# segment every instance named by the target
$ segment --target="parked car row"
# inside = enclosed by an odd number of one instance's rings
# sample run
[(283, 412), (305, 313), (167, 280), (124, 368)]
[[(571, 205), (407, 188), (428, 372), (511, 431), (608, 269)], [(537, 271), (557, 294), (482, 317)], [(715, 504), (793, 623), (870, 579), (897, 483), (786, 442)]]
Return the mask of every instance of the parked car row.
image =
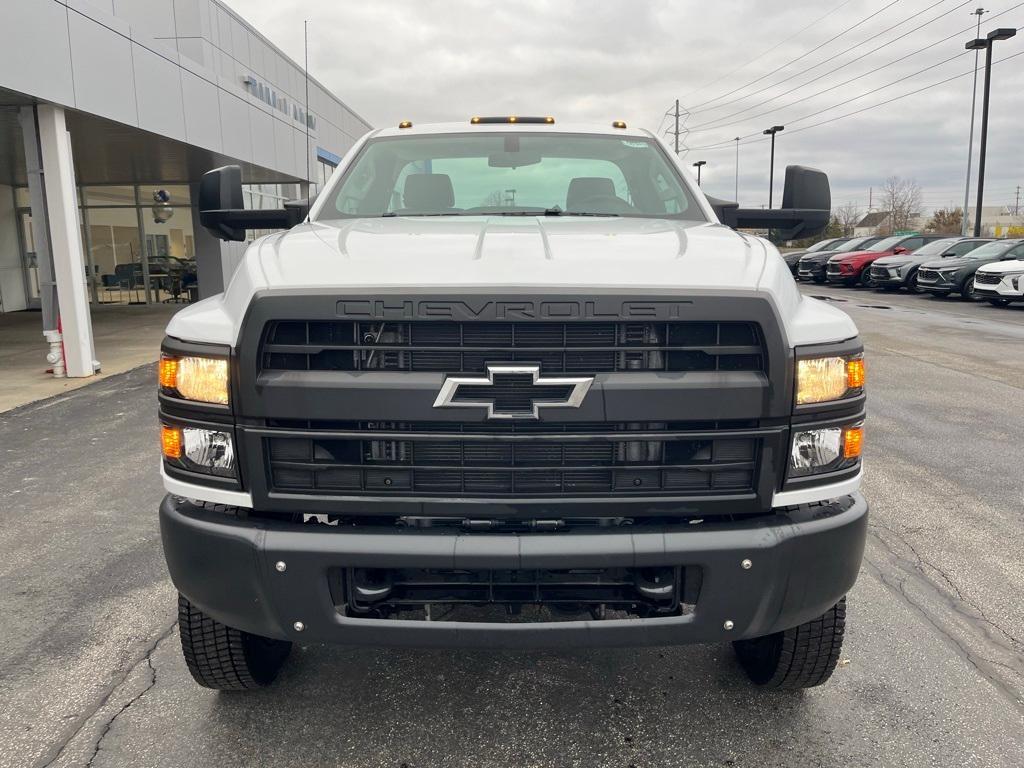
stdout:
[(890, 291), (905, 289), (913, 293), (929, 293), (940, 298), (956, 294), (965, 300), (985, 299), (997, 307), (1024, 300), (1024, 239), (999, 239), (926, 235), (907, 235), (888, 237), (839, 238), (820, 242), (805, 251), (786, 254), (784, 258), (798, 280)]

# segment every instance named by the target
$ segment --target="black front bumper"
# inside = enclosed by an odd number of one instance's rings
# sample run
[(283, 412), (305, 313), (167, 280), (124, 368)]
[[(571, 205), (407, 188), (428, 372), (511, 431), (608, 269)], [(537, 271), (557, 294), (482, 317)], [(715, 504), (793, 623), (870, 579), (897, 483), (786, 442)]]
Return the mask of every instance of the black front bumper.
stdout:
[[(214, 619), (244, 631), (273, 638), (384, 646), (535, 647), (664, 645), (723, 641), (759, 636), (793, 627), (823, 613), (850, 589), (858, 574), (866, 537), (868, 505), (859, 493), (823, 504), (776, 510), (774, 514), (744, 521), (603, 531), (515, 534), (411, 531), (382, 526), (336, 528), (245, 519), (205, 509), (177, 497), (166, 496), (159, 510), (163, 544), (171, 578), (179, 591)], [(636, 568), (679, 565), (700, 567), (703, 583), (693, 612), (670, 617), (527, 623), (480, 623), (359, 618), (347, 617), (332, 593), (329, 573), (340, 567), (372, 568), (513, 569), (621, 567)]]

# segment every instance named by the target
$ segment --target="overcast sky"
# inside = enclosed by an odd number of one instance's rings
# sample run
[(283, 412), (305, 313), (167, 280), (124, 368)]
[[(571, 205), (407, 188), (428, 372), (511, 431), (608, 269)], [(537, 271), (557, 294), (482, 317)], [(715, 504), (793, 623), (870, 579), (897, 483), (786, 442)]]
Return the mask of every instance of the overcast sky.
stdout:
[[(467, 119), (474, 114), (551, 114), (561, 121), (620, 119), (658, 132), (671, 124), (665, 116), (677, 97), (688, 111), (685, 161), (707, 160), (703, 173), (709, 193), (733, 198), (736, 135), (740, 141), (739, 202), (753, 207), (767, 202), (769, 153), (763, 128), (784, 124), (776, 145), (776, 206), (781, 194), (781, 169), (792, 162), (820, 167), (831, 176), (834, 206), (851, 200), (867, 208), (869, 190), (891, 175), (915, 178), (922, 187), (925, 209), (963, 204), (972, 80), (969, 74), (887, 104), (882, 102), (973, 70), (974, 54), (963, 49), (974, 34), (976, 0), (833, 0), (769, 2), (762, 0), (520, 0), (513, 2), (462, 0), (227, 0), (231, 6), (298, 62), (303, 58), (303, 18), (310, 18), (310, 72), (373, 125)], [(1024, 53), (1024, 34), (995, 44), (985, 205), (1013, 204), (1017, 185), (1024, 184), (1024, 54), (998, 65), (1001, 58)], [(1024, 2), (999, 0), (985, 5), (981, 35), (997, 27), (1024, 28)], [(974, 203), (983, 77), (979, 76), (971, 207)], [(866, 111), (815, 127), (808, 126), (862, 109)]]

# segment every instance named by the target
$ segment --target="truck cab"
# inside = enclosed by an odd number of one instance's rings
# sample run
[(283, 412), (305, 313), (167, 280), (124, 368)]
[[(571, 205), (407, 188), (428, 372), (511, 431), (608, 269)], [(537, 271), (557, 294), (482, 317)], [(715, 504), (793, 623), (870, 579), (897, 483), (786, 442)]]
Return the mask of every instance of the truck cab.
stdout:
[(373, 131), (356, 144), (315, 202), (276, 211), (242, 211), (240, 170), (232, 166), (207, 173), (199, 191), (202, 224), (223, 239), (243, 239), (247, 228), (293, 225), (252, 242), (225, 292), (181, 310), (169, 323), (160, 364), (161, 475), (167, 492), (159, 511), (166, 560), (177, 591), (183, 654), (196, 682), (217, 689), (247, 689), (269, 684), (295, 642), (442, 647), (567, 647), (729, 642), (755, 684), (795, 689), (823, 683), (835, 667), (845, 628), (845, 594), (857, 579), (869, 510), (861, 492), (865, 378), (862, 343), (847, 314), (802, 294), (772, 243), (736, 229), (771, 226), (795, 238), (821, 232), (830, 210), (827, 177), (811, 168), (789, 167), (782, 209), (763, 212), (706, 197), (662, 140), (624, 124), (558, 126), (552, 118), (505, 117)]

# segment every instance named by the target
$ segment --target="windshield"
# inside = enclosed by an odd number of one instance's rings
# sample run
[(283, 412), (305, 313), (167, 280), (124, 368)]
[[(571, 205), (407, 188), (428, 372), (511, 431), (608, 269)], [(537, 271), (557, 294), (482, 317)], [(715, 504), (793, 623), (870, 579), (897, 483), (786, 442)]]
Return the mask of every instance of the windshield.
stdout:
[(966, 254), (964, 258), (971, 259), (979, 259), (990, 258), (999, 256), (1006, 250), (1014, 244), (1006, 242), (990, 242)]
[(856, 250), (860, 250), (870, 245), (880, 239), (876, 237), (868, 237), (864, 238), (856, 238), (833, 250), (837, 252), (850, 252)]
[(317, 219), (395, 216), (544, 215), (592, 215), (673, 218), (706, 221), (705, 216), (655, 141), (635, 137), (511, 132), (387, 137), (368, 141), (339, 184), (326, 190), (329, 199)]
[(841, 239), (835, 239), (825, 240), (814, 244), (805, 250), (809, 253), (825, 250), (836, 250), (838, 247), (847, 242), (846, 237)]
[(875, 252), (880, 252), (890, 250), (898, 245), (901, 241), (905, 239), (903, 236), (895, 236), (882, 239), (863, 249)]
[(960, 240), (957, 238), (947, 238), (927, 243), (914, 252), (916, 258), (926, 256), (939, 255), (943, 253)]

